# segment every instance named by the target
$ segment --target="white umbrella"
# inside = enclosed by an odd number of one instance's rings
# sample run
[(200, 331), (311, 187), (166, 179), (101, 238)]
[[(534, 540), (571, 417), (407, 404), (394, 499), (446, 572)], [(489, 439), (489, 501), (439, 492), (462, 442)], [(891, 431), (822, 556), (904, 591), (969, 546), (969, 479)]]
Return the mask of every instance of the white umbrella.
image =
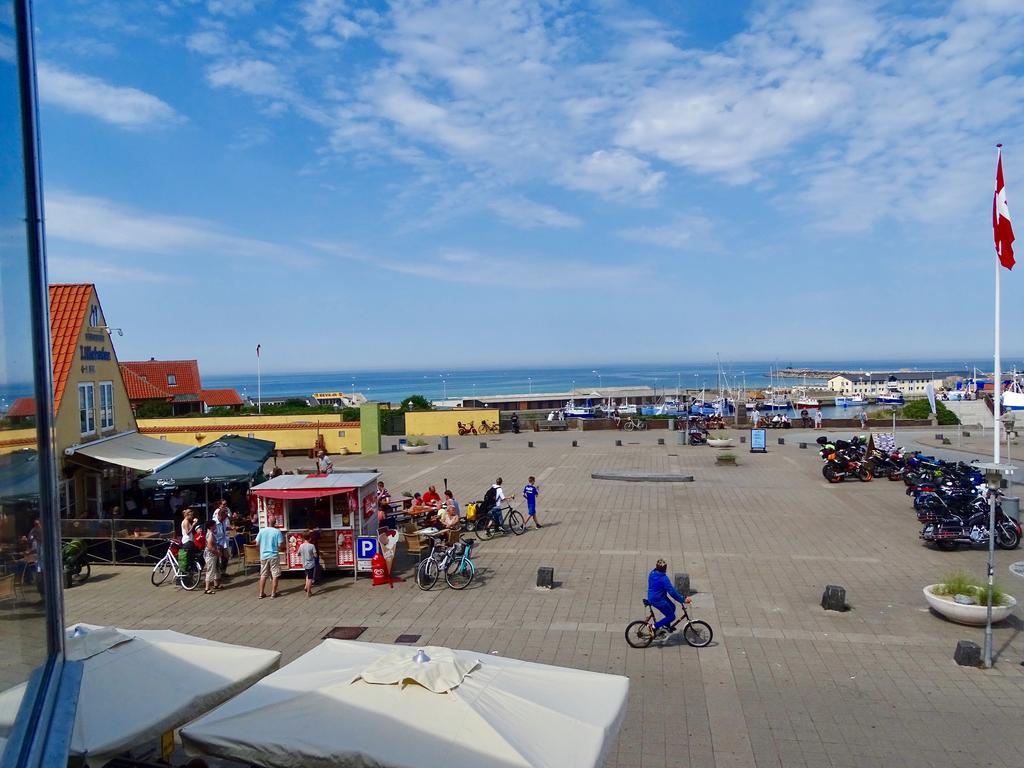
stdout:
[[(83, 757), (90, 766), (100, 766), (118, 754), (139, 745), (158, 740), (163, 733), (178, 727), (239, 693), (278, 667), (280, 652), (222, 643), (168, 630), (131, 630), (80, 624), (67, 630), (65, 647), (68, 660), (82, 662), (83, 671), (70, 748), (71, 755)], [(8, 737), (24, 692), (24, 684), (0, 693), (0, 736)]]
[(382, 644), (328, 640), (179, 732), (188, 751), (276, 768), (588, 768), (600, 765), (616, 737), (624, 712), (629, 683), (628, 678), (522, 661), (466, 651), (429, 647), (419, 650)]

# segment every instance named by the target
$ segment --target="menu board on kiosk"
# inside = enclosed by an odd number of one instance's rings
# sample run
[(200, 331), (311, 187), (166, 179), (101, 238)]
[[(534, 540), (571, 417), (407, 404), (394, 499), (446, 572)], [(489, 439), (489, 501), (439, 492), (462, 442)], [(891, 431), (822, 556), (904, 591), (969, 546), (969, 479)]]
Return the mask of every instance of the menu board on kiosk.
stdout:
[(343, 568), (354, 568), (356, 563), (355, 550), (355, 540), (353, 528), (349, 527), (337, 529), (337, 543), (336, 547), (337, 559), (337, 566)]
[(290, 569), (302, 569), (303, 565), (301, 555), (298, 548), (304, 543), (304, 536), (303, 532), (295, 531), (287, 532), (286, 540), (287, 567)]

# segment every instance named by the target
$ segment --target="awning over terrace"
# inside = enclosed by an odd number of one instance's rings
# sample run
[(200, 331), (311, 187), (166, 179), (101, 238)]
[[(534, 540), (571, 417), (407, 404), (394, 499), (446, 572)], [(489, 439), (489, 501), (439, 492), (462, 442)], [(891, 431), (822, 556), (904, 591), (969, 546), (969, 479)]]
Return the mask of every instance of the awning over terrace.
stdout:
[(70, 447), (64, 451), (67, 456), (85, 456), (95, 460), (140, 471), (151, 472), (195, 450), (195, 448), (170, 441), (155, 439), (133, 431), (120, 434), (83, 445)]

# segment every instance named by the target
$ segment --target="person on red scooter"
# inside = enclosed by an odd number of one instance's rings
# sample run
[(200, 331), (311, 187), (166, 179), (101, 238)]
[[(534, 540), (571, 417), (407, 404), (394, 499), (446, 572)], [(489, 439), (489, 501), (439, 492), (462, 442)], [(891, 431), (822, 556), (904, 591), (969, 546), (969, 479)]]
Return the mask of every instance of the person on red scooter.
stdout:
[(682, 595), (676, 590), (667, 574), (667, 562), (663, 559), (658, 559), (654, 568), (650, 573), (648, 579), (648, 592), (647, 599), (651, 606), (663, 614), (663, 618), (655, 623), (655, 640), (662, 640), (675, 630), (674, 624), (676, 611), (675, 606), (670, 597), (682, 604), (691, 602), (690, 598)]

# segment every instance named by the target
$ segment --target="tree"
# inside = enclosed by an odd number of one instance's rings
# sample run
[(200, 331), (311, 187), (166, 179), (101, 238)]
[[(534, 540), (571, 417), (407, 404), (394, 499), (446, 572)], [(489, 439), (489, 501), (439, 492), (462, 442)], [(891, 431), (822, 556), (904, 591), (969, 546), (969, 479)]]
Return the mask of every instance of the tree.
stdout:
[(404, 399), (401, 404), (401, 410), (406, 411), (428, 411), (433, 409), (429, 401), (421, 395), (416, 394)]

